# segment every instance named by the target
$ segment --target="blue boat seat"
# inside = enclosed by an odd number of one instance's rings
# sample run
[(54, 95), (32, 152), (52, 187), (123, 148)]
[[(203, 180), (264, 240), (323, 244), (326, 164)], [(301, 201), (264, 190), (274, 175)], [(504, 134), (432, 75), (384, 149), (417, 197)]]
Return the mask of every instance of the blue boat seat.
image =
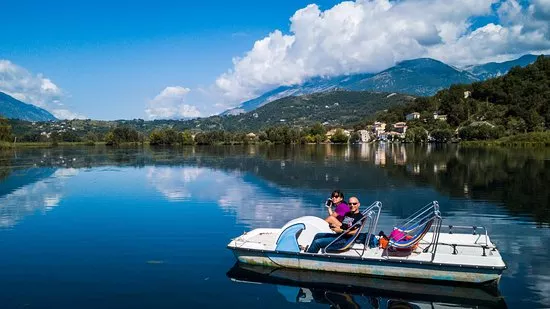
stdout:
[(305, 224), (301, 223), (297, 223), (288, 227), (283, 231), (281, 233), (278, 238), (276, 242), (276, 251), (294, 252), (296, 253), (301, 252), (297, 240), (299, 235), (305, 228)]

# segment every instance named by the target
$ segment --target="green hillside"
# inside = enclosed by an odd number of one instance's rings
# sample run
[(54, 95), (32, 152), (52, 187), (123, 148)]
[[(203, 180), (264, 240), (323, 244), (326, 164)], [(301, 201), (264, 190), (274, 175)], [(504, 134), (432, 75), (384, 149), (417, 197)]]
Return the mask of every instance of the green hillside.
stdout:
[[(434, 112), (446, 115), (448, 128), (458, 128), (460, 137), (464, 139), (494, 139), (499, 137), (531, 132), (540, 132), (550, 129), (550, 57), (539, 56), (534, 63), (524, 68), (514, 67), (504, 76), (468, 85), (453, 85), (449, 89), (443, 90), (431, 97), (420, 98), (409, 104), (390, 108), (387, 112), (378, 114), (379, 119), (390, 122), (405, 120), (405, 115), (414, 111), (419, 112), (426, 118)], [(416, 121), (409, 124), (426, 127), (430, 121)]]
[(305, 127), (319, 122), (329, 126), (348, 126), (358, 123), (367, 117), (374, 115), (376, 111), (387, 109), (393, 106), (405, 104), (414, 100), (412, 96), (390, 93), (376, 93), (364, 91), (357, 92), (351, 91), (333, 91), (301, 96), (283, 98), (269, 103), (251, 112), (233, 116), (214, 116), (207, 118), (186, 121), (176, 127), (180, 129), (222, 130), (237, 131), (256, 131), (275, 126), (286, 125), (293, 127)]

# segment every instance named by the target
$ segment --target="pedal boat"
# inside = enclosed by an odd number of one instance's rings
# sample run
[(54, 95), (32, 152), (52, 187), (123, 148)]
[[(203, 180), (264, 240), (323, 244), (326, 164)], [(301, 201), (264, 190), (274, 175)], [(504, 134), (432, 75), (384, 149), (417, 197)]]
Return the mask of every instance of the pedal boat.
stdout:
[(317, 233), (331, 233), (327, 223), (321, 218), (310, 216), (301, 217), (290, 221), (281, 228), (257, 228), (231, 240), (227, 247), (231, 250), (240, 263), (273, 267), (321, 271), (399, 279), (474, 284), (497, 284), (506, 266), (496, 246), (491, 241), (484, 227), (446, 226), (446, 231), (442, 232), (442, 221), (438, 202), (434, 201), (425, 206), (394, 228), (387, 247), (383, 249), (374, 244), (380, 239), (375, 234), (382, 205), (379, 201), (362, 211), (363, 219), (350, 229), (355, 228), (359, 229), (355, 236), (344, 240), (340, 234), (336, 240), (317, 253), (307, 253), (302, 249), (309, 245)]

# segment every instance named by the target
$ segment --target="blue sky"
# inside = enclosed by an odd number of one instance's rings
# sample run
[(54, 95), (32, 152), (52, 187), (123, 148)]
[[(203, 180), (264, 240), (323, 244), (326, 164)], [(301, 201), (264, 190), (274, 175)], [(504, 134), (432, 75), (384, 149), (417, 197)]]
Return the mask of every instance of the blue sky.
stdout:
[(141, 5), (131, 2), (96, 1), (92, 2), (63, 2), (59, 5), (41, 1), (14, 1), (3, 4), (2, 24), (9, 25), (9, 31), (4, 30), (0, 36), (0, 59), (6, 59), (33, 72), (44, 74), (69, 95), (64, 101), (72, 110), (95, 119), (145, 118), (144, 110), (147, 102), (169, 85), (206, 85), (231, 66), (232, 57), (241, 54), (250, 48), (256, 39), (265, 35), (274, 29), (287, 27), (289, 15), (309, 2), (303, 1), (262, 2), (254, 1), (214, 1), (206, 2), (156, 1), (147, 5)]
[[(222, 111), (278, 85), (298, 83), (311, 76), (344, 74), (384, 69), (403, 59), (430, 56), (457, 65), (490, 60), (505, 60), (523, 53), (548, 50), (548, 25), (543, 24), (550, 9), (545, 1), (491, 1), (415, 0), (389, 1), (385, 0), (349, 2), (323, 1), (286, 0), (269, 2), (213, 0), (201, 3), (185, 3), (178, 1), (158, 1), (144, 5), (128, 2), (99, 1), (86, 3), (18, 1), (3, 3), (2, 23), (4, 28), (0, 37), (0, 82), (0, 90), (26, 101), (43, 107), (62, 117), (83, 117), (95, 119), (178, 118), (189, 116), (205, 116)], [(511, 30), (519, 24), (544, 37), (533, 44), (534, 35), (515, 33)], [(458, 8), (447, 12), (454, 4)], [(489, 36), (491, 45), (485, 45)]]

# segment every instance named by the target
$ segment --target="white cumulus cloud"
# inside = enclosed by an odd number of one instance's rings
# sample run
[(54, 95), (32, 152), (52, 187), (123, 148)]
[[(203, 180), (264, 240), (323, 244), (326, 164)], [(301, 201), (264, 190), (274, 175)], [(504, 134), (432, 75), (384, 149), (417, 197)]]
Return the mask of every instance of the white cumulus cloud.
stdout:
[(180, 118), (194, 118), (202, 116), (200, 112), (194, 105), (185, 104), (185, 100), (191, 89), (179, 86), (171, 86), (166, 88), (153, 99), (149, 101), (148, 107), (145, 111), (149, 118), (150, 119)]
[[(513, 0), (359, 0), (342, 2), (329, 9), (322, 11), (315, 3), (297, 11), (290, 19), (290, 28), (288, 33), (278, 30), (255, 42), (253, 47), (242, 57), (233, 58), (233, 68), (218, 77), (215, 84), (222, 94), (224, 102), (238, 103), (256, 96), (275, 86), (296, 84), (314, 76), (327, 76), (363, 72), (377, 72), (392, 66), (399, 61), (421, 57), (432, 57), (454, 65), (471, 64), (497, 60), (505, 60), (529, 52), (542, 52), (550, 50), (549, 27), (550, 0), (534, 0), (526, 4)], [(471, 29), (474, 19), (489, 15), (500, 22), (486, 24), (476, 29)]]
[(25, 103), (32, 104), (45, 109), (58, 118), (64, 119), (85, 118), (84, 116), (70, 111), (62, 106), (64, 105), (61, 102), (64, 96), (62, 89), (57, 86), (51, 79), (45, 77), (41, 74), (34, 74), (22, 67), (15, 64), (8, 60), (4, 60), (0, 59), (0, 91), (5, 93)]

